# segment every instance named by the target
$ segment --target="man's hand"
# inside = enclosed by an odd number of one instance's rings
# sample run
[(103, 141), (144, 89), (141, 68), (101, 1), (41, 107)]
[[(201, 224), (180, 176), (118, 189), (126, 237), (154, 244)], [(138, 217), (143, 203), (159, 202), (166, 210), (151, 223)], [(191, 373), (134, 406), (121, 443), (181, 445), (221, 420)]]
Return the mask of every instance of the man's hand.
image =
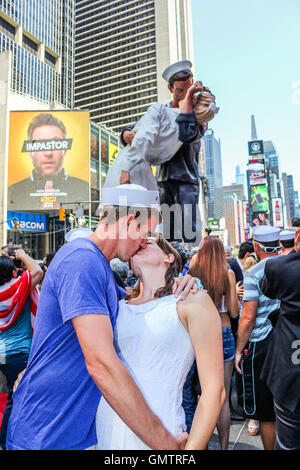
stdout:
[(13, 389), (13, 393), (15, 392), (20, 382), (26, 371), (26, 369), (23, 370), (23, 371), (19, 373), (17, 378), (14, 384)]
[(240, 280), (236, 285), (236, 292), (239, 299), (239, 300), (243, 300), (244, 290), (243, 284), (242, 284)]
[(187, 442), (188, 437), (188, 433), (187, 432), (183, 432), (183, 433), (176, 435), (175, 438), (178, 443), (179, 447), (178, 450), (184, 450)]
[(240, 374), (242, 374), (241, 367), (240, 369), (240, 364), (242, 357), (242, 353), (236, 352), (234, 361), (235, 363), (235, 367), (236, 371)]
[(203, 90), (203, 86), (202, 82), (198, 81), (197, 81), (188, 89), (185, 97), (183, 100), (179, 101), (178, 105), (181, 112), (182, 113), (189, 113), (193, 112), (193, 106), (196, 102), (197, 100), (194, 96), (194, 94), (198, 92)]
[(125, 142), (129, 145), (131, 145), (131, 144), (136, 133), (136, 131), (132, 130), (134, 131), (125, 131), (123, 134), (123, 138)]
[(183, 300), (191, 293), (195, 294), (199, 292), (199, 288), (197, 283), (197, 279), (188, 274), (187, 275), (175, 278), (172, 290), (173, 290), (173, 294), (177, 297), (181, 294), (181, 299), (179, 300)]
[(125, 184), (130, 184), (131, 180), (130, 182), (130, 173), (126, 171), (122, 170), (121, 172), (120, 179), (120, 185)]

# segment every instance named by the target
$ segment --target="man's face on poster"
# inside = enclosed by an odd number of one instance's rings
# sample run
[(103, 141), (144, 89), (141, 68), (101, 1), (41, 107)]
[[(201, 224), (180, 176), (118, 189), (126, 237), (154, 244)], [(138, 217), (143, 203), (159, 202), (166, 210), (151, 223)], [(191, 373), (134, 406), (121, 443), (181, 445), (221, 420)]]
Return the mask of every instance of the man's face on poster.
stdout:
[[(63, 165), (65, 150), (45, 150), (43, 151), (33, 152), (29, 155), (31, 155), (33, 165), (36, 173), (43, 177), (52, 177), (57, 175), (61, 172)], [(60, 128), (54, 125), (43, 125), (34, 129), (31, 136), (31, 140), (41, 140), (60, 139), (64, 139), (65, 136)]]

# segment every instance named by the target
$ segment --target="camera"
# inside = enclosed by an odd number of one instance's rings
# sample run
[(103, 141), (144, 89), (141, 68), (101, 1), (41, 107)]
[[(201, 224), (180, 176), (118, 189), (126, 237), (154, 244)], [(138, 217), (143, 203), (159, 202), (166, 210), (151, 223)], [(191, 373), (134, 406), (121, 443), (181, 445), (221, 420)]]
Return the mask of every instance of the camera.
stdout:
[(10, 245), (7, 249), (8, 254), (11, 259), (13, 260), (15, 267), (15, 268), (20, 269), (24, 268), (24, 265), (22, 261), (21, 260), (17, 260), (15, 256), (15, 250), (20, 249), (20, 246), (16, 245)]

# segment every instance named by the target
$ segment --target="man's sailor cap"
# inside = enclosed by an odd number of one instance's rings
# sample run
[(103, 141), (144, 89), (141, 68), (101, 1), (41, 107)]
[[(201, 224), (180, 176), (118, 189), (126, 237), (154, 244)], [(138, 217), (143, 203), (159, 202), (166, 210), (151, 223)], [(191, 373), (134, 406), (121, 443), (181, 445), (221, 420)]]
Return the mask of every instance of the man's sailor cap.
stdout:
[(255, 241), (262, 242), (270, 242), (279, 241), (280, 229), (272, 226), (257, 226), (252, 228), (252, 235)]
[(171, 65), (166, 68), (162, 75), (163, 79), (168, 83), (173, 76), (178, 73), (187, 70), (191, 70), (192, 64), (190, 61), (186, 60), (184, 61), (180, 61), (175, 63)]
[(152, 191), (148, 190), (142, 186), (134, 184), (124, 184), (116, 187), (111, 188), (107, 187), (102, 189), (101, 207), (106, 206), (115, 206), (136, 207), (140, 207), (151, 208), (160, 210), (160, 206), (159, 191)]
[(295, 239), (295, 231), (289, 230), (284, 230), (280, 232), (280, 238), (279, 236), (280, 241), (283, 241)]

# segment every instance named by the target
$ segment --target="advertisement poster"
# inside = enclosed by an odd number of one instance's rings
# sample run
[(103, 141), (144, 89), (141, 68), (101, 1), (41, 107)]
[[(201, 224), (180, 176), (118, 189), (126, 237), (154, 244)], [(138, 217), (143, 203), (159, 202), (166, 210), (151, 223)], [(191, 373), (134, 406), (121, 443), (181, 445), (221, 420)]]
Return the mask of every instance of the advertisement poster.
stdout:
[(248, 142), (248, 146), (249, 156), (261, 154), (264, 154), (264, 151), (263, 140), (256, 140)]
[(249, 175), (250, 185), (263, 185), (267, 183), (266, 177), (264, 159), (259, 159), (257, 160), (250, 160), (248, 165)]
[(284, 227), (283, 214), (282, 199), (280, 198), (275, 198), (273, 199), (272, 200), (272, 204), (273, 222), (274, 226), (278, 228), (282, 228)]
[(8, 210), (46, 210), (59, 209), (61, 203), (67, 203), (89, 200), (89, 111), (12, 111), (10, 115), (8, 159)]
[(249, 205), (248, 201), (243, 201), (243, 209), (244, 225), (244, 229), (247, 230), (250, 228), (250, 220), (249, 209)]
[(119, 152), (119, 147), (111, 141), (110, 140), (109, 151), (109, 164), (111, 165), (117, 156)]
[(253, 213), (252, 220), (252, 226), (269, 225), (270, 225), (269, 213), (261, 212), (259, 213)]
[(38, 232), (42, 233), (46, 232), (46, 215), (42, 214), (27, 213), (7, 211), (7, 230), (13, 230), (16, 226), (19, 232), (34, 232), (34, 233)]
[(95, 127), (91, 125), (91, 132), (90, 136), (91, 142), (90, 141), (91, 147), (91, 159), (98, 160), (99, 162), (99, 130)]
[(250, 197), (251, 203), (252, 213), (259, 212), (269, 212), (268, 190), (266, 185), (257, 185), (255, 186), (250, 186)]

